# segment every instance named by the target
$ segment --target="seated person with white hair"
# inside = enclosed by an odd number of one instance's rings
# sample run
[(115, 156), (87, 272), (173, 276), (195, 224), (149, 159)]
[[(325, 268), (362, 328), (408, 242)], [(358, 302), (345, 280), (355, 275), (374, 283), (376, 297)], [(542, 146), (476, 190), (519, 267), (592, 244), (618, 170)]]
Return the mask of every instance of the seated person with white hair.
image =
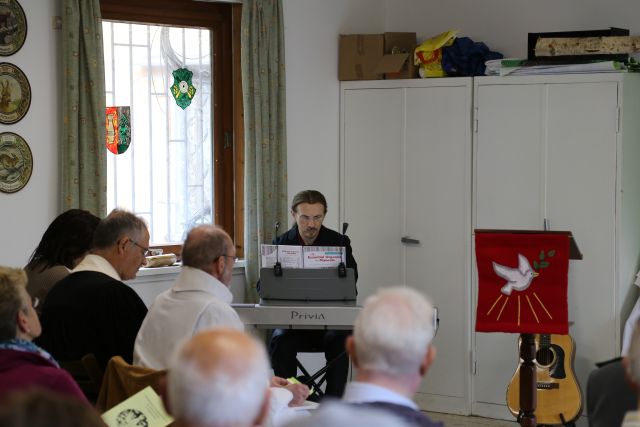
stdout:
[(168, 372), (166, 397), (169, 411), (176, 419), (176, 425), (183, 427), (247, 427), (264, 424), (269, 410), (269, 382), (271, 370), (265, 347), (254, 338), (243, 332), (231, 329), (216, 329), (202, 332), (195, 335), (178, 348), (171, 361)]
[(347, 339), (346, 348), (357, 371), (354, 382), (348, 383), (343, 397), (344, 401), (357, 405), (377, 408), (396, 415), (412, 426), (429, 427), (443, 426), (441, 422), (435, 422), (425, 415), (412, 400), (435, 357), (436, 351), (431, 342), (435, 334), (434, 317), (434, 308), (425, 296), (410, 287), (393, 287), (382, 289), (367, 299), (355, 322), (353, 335)]

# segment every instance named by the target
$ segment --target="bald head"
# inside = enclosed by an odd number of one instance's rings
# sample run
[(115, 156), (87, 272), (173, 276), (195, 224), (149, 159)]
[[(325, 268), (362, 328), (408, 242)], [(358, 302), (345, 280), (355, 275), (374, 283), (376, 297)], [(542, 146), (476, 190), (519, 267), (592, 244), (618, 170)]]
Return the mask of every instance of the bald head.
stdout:
[(256, 340), (243, 332), (227, 329), (217, 329), (206, 331), (196, 335), (179, 348), (170, 365), (168, 377), (168, 396), (171, 409), (176, 418), (189, 425), (200, 425), (213, 427), (234, 426), (249, 426), (261, 420), (268, 397), (270, 366), (264, 347)]
[(235, 255), (235, 247), (229, 235), (221, 228), (215, 225), (207, 224), (193, 228), (188, 234), (183, 246), (182, 257), (183, 265), (202, 270), (212, 275), (222, 281), (225, 285), (229, 285), (224, 276), (226, 271), (225, 268), (232, 268)]

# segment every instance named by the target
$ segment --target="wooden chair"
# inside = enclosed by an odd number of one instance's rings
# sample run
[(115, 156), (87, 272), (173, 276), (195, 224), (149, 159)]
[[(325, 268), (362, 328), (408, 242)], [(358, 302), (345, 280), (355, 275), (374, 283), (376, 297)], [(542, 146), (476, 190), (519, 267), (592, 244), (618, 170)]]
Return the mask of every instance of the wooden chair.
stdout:
[(158, 371), (153, 369), (129, 364), (120, 356), (114, 356), (109, 361), (105, 370), (104, 378), (100, 390), (96, 405), (99, 411), (104, 412), (150, 385), (160, 396), (163, 392), (160, 386), (161, 381), (164, 381), (167, 371), (165, 370)]

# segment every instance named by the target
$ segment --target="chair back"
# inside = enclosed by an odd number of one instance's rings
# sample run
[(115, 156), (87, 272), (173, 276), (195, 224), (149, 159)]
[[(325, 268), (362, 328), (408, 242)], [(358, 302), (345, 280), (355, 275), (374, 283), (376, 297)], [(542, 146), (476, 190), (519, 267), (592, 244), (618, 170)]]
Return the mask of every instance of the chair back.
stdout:
[(109, 361), (107, 365), (97, 401), (96, 406), (100, 412), (104, 412), (150, 385), (160, 396), (163, 392), (159, 383), (166, 377), (167, 370), (158, 371), (153, 369), (135, 365), (130, 365), (120, 356), (114, 356)]

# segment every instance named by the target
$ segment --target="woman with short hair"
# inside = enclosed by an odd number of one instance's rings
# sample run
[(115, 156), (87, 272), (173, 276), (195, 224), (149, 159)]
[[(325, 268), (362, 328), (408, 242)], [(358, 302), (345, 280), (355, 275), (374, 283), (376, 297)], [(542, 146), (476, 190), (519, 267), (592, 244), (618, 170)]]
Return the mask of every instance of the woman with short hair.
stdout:
[(41, 327), (38, 316), (33, 306), (33, 300), (26, 290), (27, 276), (22, 269), (4, 267), (0, 267), (0, 401), (15, 391), (33, 388), (40, 388), (75, 397), (86, 402), (86, 398), (71, 376), (59, 366), (49, 353), (35, 345), (32, 340), (40, 335)]

